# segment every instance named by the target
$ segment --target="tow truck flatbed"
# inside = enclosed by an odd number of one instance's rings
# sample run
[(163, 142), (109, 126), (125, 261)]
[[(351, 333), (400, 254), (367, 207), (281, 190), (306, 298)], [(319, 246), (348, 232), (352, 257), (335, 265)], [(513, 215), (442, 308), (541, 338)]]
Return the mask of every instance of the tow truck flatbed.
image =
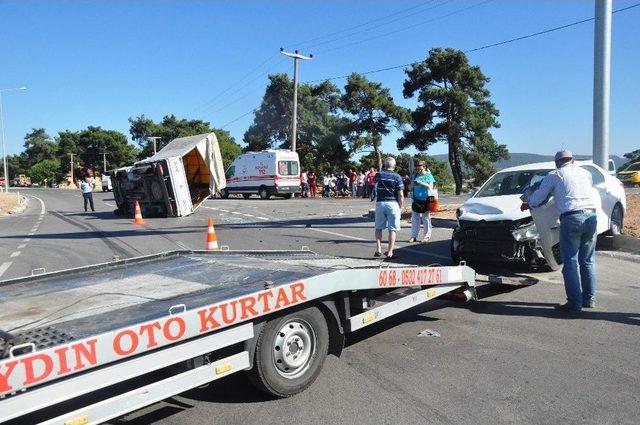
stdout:
[[(55, 413), (43, 423), (99, 423), (237, 371), (250, 369), (259, 388), (274, 395), (288, 396), (301, 391), (313, 382), (327, 353), (337, 351), (335, 345), (345, 334), (447, 293), (455, 292), (474, 299), (474, 271), (465, 266), (431, 267), (390, 264), (377, 261), (321, 256), (308, 251), (174, 251), (165, 253), (0, 282), (0, 401), (0, 422), (25, 416), (47, 408)], [(155, 371), (163, 370), (178, 364), (184, 366), (182, 371), (123, 392), (113, 391), (98, 402), (77, 406), (62, 414), (51, 407)], [(375, 296), (395, 294), (397, 299), (375, 307)]]

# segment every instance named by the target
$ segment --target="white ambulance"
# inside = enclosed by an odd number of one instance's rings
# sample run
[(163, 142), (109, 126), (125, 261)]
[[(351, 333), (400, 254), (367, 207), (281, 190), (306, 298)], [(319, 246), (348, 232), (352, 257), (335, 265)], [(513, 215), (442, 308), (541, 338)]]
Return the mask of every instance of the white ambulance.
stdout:
[(280, 196), (287, 199), (292, 197), (294, 193), (301, 193), (300, 167), (298, 154), (289, 150), (266, 150), (259, 152), (248, 152), (237, 157), (226, 172), (227, 187), (221, 191), (221, 197), (226, 198), (231, 194), (242, 194), (245, 199), (254, 194), (259, 195), (261, 199), (268, 199), (272, 196)]

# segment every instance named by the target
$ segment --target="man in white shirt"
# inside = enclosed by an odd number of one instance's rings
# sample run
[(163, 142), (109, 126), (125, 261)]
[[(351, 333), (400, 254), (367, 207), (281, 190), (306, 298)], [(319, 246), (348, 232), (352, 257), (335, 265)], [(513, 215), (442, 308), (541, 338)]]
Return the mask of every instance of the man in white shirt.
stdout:
[(572, 153), (566, 150), (561, 150), (555, 156), (555, 162), (557, 170), (552, 171), (544, 178), (539, 187), (528, 199), (521, 209), (534, 208), (539, 206), (546, 202), (550, 195), (554, 196), (556, 208), (560, 216), (560, 248), (564, 266), (562, 270), (567, 298), (567, 303), (557, 306), (558, 310), (569, 312), (580, 312), (582, 308), (595, 308), (595, 299), (596, 281), (594, 257), (597, 233), (597, 221), (595, 209), (597, 201), (590, 173), (574, 163)]
[(95, 211), (93, 199), (92, 195), (95, 184), (95, 180), (89, 176), (85, 176), (83, 181), (81, 184), (81, 189), (84, 200), (84, 211), (87, 212), (87, 204), (89, 203), (92, 211)]

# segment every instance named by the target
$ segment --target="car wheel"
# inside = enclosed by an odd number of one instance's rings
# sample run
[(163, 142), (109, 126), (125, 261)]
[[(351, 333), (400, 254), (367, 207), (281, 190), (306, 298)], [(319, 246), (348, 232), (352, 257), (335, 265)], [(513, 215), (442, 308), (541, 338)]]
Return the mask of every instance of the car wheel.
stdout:
[(610, 228), (607, 233), (611, 236), (616, 236), (621, 234), (623, 229), (624, 215), (622, 207), (618, 202), (614, 207), (611, 214), (610, 223)]
[(245, 193), (246, 194), (242, 194), (243, 198), (245, 199), (249, 199), (251, 196), (251, 194)]
[(222, 189), (220, 192), (220, 197), (223, 199), (227, 199), (229, 197), (229, 193), (227, 189)]
[(287, 194), (283, 195), (284, 200), (285, 199), (289, 199), (292, 198), (293, 195), (291, 194)]
[(249, 372), (249, 378), (258, 389), (268, 394), (280, 397), (288, 397), (301, 392), (311, 385), (319, 374), (328, 352), (329, 342), (329, 330), (323, 314), (317, 307), (311, 307), (268, 321), (257, 337), (253, 367)]
[(261, 199), (266, 200), (268, 200), (271, 196), (268, 191), (266, 187), (261, 187), (259, 191), (259, 195)]

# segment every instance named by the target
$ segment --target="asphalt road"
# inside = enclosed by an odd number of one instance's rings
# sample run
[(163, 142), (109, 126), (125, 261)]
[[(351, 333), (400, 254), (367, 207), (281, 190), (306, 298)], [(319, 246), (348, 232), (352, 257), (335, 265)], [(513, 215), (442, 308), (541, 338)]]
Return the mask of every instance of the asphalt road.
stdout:
[[(539, 283), (526, 287), (485, 285), (479, 288), (481, 301), (462, 305), (440, 300), (405, 313), (352, 335), (340, 359), (330, 356), (319, 379), (305, 392), (289, 399), (273, 400), (255, 391), (242, 375), (236, 375), (203, 388), (195, 389), (112, 422), (120, 424), (218, 424), (431, 423), (636, 424), (640, 413), (640, 311), (640, 262), (598, 255), (598, 308), (572, 320), (555, 314), (552, 305), (564, 299), (561, 275), (557, 273), (531, 274)], [(32, 201), (23, 215), (0, 218), (0, 279), (28, 275), (35, 269), (56, 270), (167, 250), (204, 247), (207, 217), (214, 217), (219, 242), (233, 249), (297, 249), (305, 245), (318, 253), (370, 258), (374, 250), (372, 223), (362, 215), (373, 205), (366, 200), (269, 200), (250, 199), (208, 200), (194, 216), (178, 219), (147, 219), (146, 227), (133, 226), (130, 218), (114, 217), (112, 194), (96, 193), (96, 213), (83, 213), (79, 193), (54, 190), (25, 190)], [(427, 245), (400, 243), (398, 261), (418, 264), (449, 263), (450, 227), (435, 227), (433, 241)], [(439, 332), (439, 338), (417, 336), (425, 328)], [(409, 236), (408, 228), (401, 230), (399, 239), (404, 242)]]

